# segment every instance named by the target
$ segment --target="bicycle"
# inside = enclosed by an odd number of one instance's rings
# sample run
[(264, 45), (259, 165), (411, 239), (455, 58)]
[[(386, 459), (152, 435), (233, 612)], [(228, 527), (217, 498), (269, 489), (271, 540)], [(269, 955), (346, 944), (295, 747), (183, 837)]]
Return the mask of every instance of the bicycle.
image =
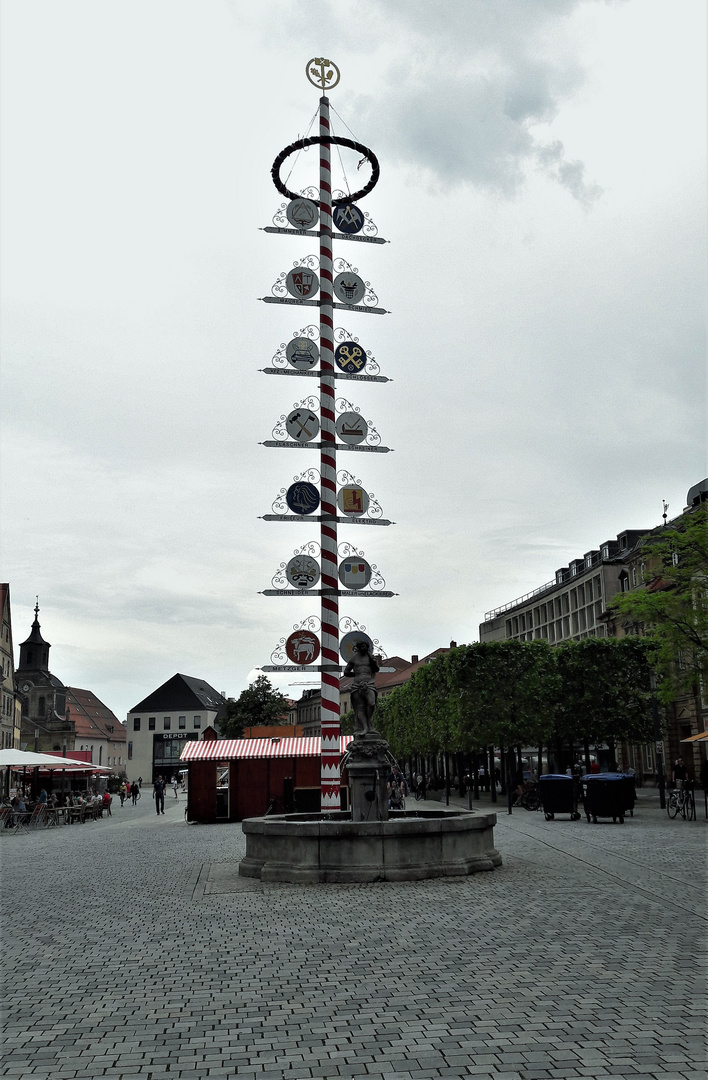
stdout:
[(522, 807), (528, 811), (535, 811), (540, 809), (541, 801), (538, 786), (535, 782), (528, 782), (523, 792), (513, 805)]
[(680, 788), (675, 789), (670, 792), (667, 802), (667, 811), (669, 818), (675, 819), (680, 812), (683, 820), (694, 820), (696, 816), (696, 812), (694, 795), (692, 789), (682, 785)]

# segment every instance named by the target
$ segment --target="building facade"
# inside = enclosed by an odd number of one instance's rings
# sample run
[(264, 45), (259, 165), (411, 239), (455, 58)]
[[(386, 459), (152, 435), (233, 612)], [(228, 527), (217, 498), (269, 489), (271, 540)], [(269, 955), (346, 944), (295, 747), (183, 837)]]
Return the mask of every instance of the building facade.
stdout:
[(554, 579), (541, 587), (485, 614), (485, 621), (479, 625), (479, 642), (512, 639), (526, 641), (545, 639), (552, 644), (591, 637), (605, 637), (608, 604), (619, 591), (628, 591), (630, 578), (627, 561), (640, 539), (650, 530), (626, 530), (614, 540), (609, 540), (556, 571)]
[[(638, 588), (655, 587), (655, 578), (650, 565), (651, 538), (665, 526), (653, 529), (627, 530), (556, 571), (554, 580), (529, 593), (487, 613), (479, 628), (480, 642), (514, 639), (524, 641), (543, 639), (554, 645), (594, 637), (617, 637), (643, 633), (643, 628), (624, 624), (609, 610), (610, 603), (617, 594)], [(682, 754), (689, 756), (681, 742), (692, 734), (704, 731), (708, 715), (708, 688), (701, 688), (698, 694), (684, 697), (675, 702), (667, 719), (667, 729), (663, 744), (663, 757), (667, 764)], [(622, 746), (620, 753), (623, 768), (633, 767), (639, 775), (657, 773), (656, 747), (653, 743), (640, 746)], [(689, 490), (686, 507), (681, 516), (693, 512), (708, 499), (708, 481), (704, 481)], [(690, 772), (697, 777), (700, 767), (699, 754), (706, 752), (696, 745), (691, 752)]]
[(21, 698), (17, 690), (14, 659), (10, 594), (10, 583), (0, 583), (0, 677), (1, 702), (0, 721), (0, 749), (12, 748), (20, 749), (22, 707)]
[[(705, 761), (708, 743), (704, 741), (689, 741), (708, 729), (708, 685), (695, 685), (694, 692), (678, 696), (668, 709), (663, 750), (667, 775), (671, 776), (671, 765), (678, 757), (682, 757), (692, 779), (698, 779)], [(654, 592), (667, 586), (661, 575), (661, 567), (652, 556), (652, 539), (658, 538), (665, 526), (661, 525), (645, 535), (628, 555), (623, 572), (622, 591), (644, 588)], [(688, 490), (685, 506), (681, 515), (666, 524), (676, 526), (708, 503), (708, 478)], [(630, 623), (613, 615), (608, 615), (607, 625), (608, 633), (618, 637), (644, 635), (643, 626)], [(630, 748), (629, 753), (635, 758), (641, 755), (652, 760), (654, 747)], [(630, 763), (639, 771), (639, 761)]]
[(90, 752), (90, 761), (94, 764), (111, 768), (118, 774), (125, 773), (127, 760), (127, 745), (126, 728), (105, 704), (101, 702), (92, 691), (66, 686), (66, 717), (74, 726), (75, 750)]
[(180, 769), (179, 759), (186, 742), (202, 738), (206, 727), (218, 728), (218, 722), (226, 716), (228, 701), (204, 680), (180, 674), (176, 674), (135, 706), (127, 715), (127, 771), (129, 780), (141, 778), (151, 784), (159, 774), (169, 781)]

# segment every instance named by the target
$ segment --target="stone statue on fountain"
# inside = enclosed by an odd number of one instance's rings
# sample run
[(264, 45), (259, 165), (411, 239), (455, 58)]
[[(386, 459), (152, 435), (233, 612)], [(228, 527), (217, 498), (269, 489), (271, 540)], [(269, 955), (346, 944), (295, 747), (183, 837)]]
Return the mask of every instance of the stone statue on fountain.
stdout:
[(358, 641), (354, 647), (354, 654), (344, 670), (344, 676), (353, 678), (351, 690), (351, 702), (355, 716), (354, 733), (355, 739), (371, 734), (378, 735), (372, 725), (372, 718), (376, 705), (378, 693), (375, 683), (376, 674), (379, 670), (379, 665), (375, 657), (370, 654), (368, 641)]
[(351, 702), (355, 717), (354, 737), (347, 750), (347, 769), (349, 781), (352, 821), (388, 820), (387, 780), (389, 769), (388, 744), (374, 727), (372, 721), (378, 695), (375, 680), (380, 665), (372, 654), (367, 641), (360, 641), (355, 645), (352, 658), (344, 670), (344, 676), (352, 678)]

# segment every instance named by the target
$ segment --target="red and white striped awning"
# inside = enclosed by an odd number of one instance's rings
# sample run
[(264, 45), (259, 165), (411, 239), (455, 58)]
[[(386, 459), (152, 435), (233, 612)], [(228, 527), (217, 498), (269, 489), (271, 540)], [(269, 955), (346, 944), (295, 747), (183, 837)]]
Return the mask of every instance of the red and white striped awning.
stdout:
[[(192, 740), (187, 742), (179, 759), (184, 762), (216, 760), (223, 761), (238, 759), (319, 757), (321, 753), (321, 737), (288, 737), (286, 738), (269, 738), (222, 740)], [(340, 753), (344, 753), (354, 737), (352, 735), (340, 736)]]

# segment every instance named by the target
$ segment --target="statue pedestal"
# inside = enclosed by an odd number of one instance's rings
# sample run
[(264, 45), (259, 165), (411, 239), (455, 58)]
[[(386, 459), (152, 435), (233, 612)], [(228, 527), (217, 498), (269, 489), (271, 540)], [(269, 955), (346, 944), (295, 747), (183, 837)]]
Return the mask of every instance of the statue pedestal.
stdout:
[(387, 783), (390, 766), (387, 755), (388, 744), (377, 732), (373, 731), (365, 734), (357, 734), (348, 749), (346, 767), (349, 780), (352, 822), (388, 821), (388, 792)]

